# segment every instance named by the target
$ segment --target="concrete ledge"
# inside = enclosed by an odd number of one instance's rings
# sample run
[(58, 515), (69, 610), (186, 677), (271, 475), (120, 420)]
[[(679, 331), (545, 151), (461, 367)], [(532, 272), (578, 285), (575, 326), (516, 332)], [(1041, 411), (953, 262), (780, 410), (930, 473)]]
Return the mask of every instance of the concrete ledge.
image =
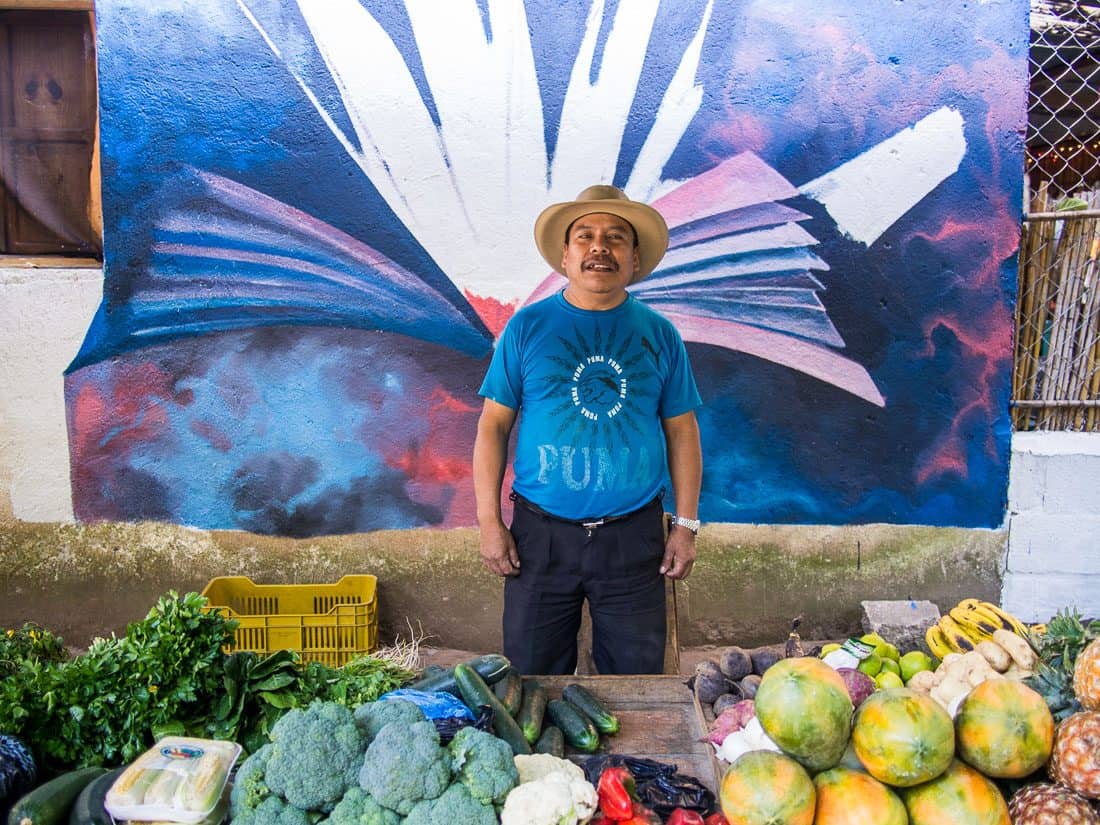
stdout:
[[(34, 524), (16, 521), (0, 524), (0, 629), (33, 620), (60, 633), (70, 644), (82, 646), (93, 637), (123, 630), (127, 623), (143, 616), (162, 592), (200, 590), (217, 575), (247, 575), (259, 582), (327, 582), (353, 572), (373, 573), (379, 577), (380, 630), (384, 640), (412, 627), (429, 635), (431, 644), (468, 650), (499, 650), (502, 583), (481, 566), (475, 529), (390, 531), (304, 540), (282, 539), (235, 532), (206, 532), (165, 524)], [(1001, 588), (1000, 564), (1006, 539), (1005, 531), (878, 525), (852, 527), (708, 525), (698, 539), (698, 562), (690, 578), (678, 585), (680, 646), (711, 644), (761, 645), (785, 640), (792, 617), (803, 616), (801, 632), (805, 639), (834, 638), (860, 632), (861, 600), (925, 598), (943, 608), (969, 596), (996, 601)]]
[(1098, 515), (1045, 515), (1036, 513), (1016, 515), (1010, 519), (1009, 546), (1006, 563), (1007, 571), (1014, 573), (1091, 575), (1100, 573), (1100, 505), (1094, 512)]
[(1100, 574), (1082, 576), (1069, 574), (1031, 574), (1009, 573), (1005, 576), (1002, 597), (1003, 606), (1023, 620), (1030, 622), (1045, 622), (1061, 609), (1075, 606), (1084, 616), (1100, 616)]

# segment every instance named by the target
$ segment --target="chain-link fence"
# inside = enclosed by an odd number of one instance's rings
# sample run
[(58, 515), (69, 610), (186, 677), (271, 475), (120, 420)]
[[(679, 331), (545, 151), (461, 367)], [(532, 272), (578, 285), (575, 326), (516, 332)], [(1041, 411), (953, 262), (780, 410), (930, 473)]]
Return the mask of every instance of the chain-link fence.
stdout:
[(1021, 239), (1013, 385), (1013, 423), (1017, 430), (1042, 429), (1100, 431), (1100, 239), (1100, 6), (1073, 0), (1032, 0), (1032, 19), (1027, 147), (1028, 210)]

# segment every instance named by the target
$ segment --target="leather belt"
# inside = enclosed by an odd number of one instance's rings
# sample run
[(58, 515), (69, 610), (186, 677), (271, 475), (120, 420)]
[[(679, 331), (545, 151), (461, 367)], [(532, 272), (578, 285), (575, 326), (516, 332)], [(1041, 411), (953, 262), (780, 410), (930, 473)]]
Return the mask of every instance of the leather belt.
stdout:
[(540, 507), (513, 490), (509, 495), (510, 500), (522, 506), (526, 509), (541, 516), (563, 523), (573, 525), (585, 529), (590, 537), (595, 528), (634, 517), (661, 500), (660, 494), (650, 502), (642, 507), (627, 513), (593, 519), (583, 519), (577, 520), (565, 518), (549, 512)]

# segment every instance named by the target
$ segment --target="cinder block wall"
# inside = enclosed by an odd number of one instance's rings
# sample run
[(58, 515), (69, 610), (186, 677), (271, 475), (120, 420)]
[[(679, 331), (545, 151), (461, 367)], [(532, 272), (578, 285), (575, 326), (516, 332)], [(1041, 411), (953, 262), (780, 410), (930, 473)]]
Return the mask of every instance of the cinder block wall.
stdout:
[(1009, 487), (1008, 540), (1002, 598), (1005, 607), (1028, 621), (1044, 621), (1060, 608), (1074, 605), (1085, 615), (1100, 616), (1100, 433), (1034, 432), (1014, 435)]

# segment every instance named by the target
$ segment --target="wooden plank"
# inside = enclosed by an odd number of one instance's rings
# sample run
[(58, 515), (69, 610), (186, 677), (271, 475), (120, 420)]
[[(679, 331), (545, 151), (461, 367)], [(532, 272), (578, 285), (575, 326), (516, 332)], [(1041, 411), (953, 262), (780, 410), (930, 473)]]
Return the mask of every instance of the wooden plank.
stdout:
[[(584, 686), (603, 702), (620, 720), (621, 729), (617, 735), (601, 737), (600, 753), (612, 753), (645, 758), (676, 765), (679, 772), (695, 777), (713, 792), (717, 791), (722, 769), (710, 745), (701, 741), (707, 731), (703, 713), (684, 677), (677, 675), (630, 676), (594, 676), (571, 675), (526, 677), (535, 679), (546, 688), (551, 698), (559, 698), (563, 688), (572, 683)], [(567, 748), (567, 756), (579, 764), (590, 755)]]

